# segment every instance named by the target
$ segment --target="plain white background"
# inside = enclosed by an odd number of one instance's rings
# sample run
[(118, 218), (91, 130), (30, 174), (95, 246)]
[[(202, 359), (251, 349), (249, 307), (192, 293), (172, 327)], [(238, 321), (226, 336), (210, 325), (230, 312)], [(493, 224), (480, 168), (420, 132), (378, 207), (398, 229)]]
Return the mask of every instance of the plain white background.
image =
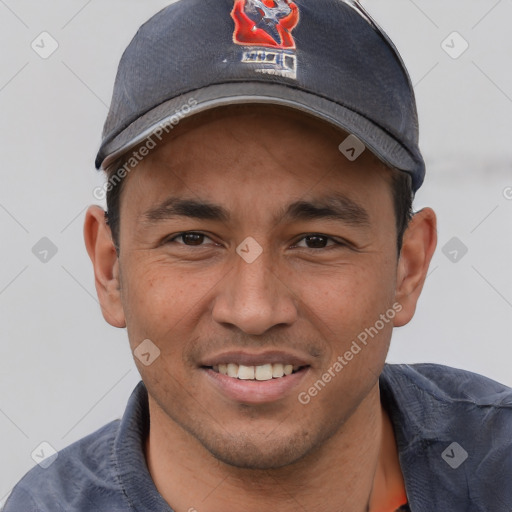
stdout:
[[(60, 449), (121, 415), (130, 393), (139, 378), (129, 349), (125, 331), (112, 328), (103, 321), (95, 295), (92, 269), (82, 241), (82, 225), (86, 206), (96, 202), (91, 192), (104, 181), (93, 165), (120, 55), (141, 23), (170, 2), (162, 0), (56, 0), (52, 1), (0, 0), (0, 137), (1, 143), (0, 232), (2, 237), (0, 275), (0, 442), (2, 458), (0, 469), (0, 504), (21, 476), (35, 464), (30, 455), (44, 441)], [(439, 216), (439, 244), (415, 319), (409, 326), (396, 330), (388, 362), (435, 362), (472, 370), (512, 386), (512, 277), (510, 268), (512, 260), (512, 36), (510, 30), (511, 0), (366, 0), (364, 4), (395, 41), (408, 67), (416, 90), (420, 118), (421, 145), (427, 164), (427, 179), (416, 200), (415, 207), (432, 206)], [(30, 45), (46, 30), (60, 45), (48, 59), (41, 58)], [(44, 264), (31, 251), (43, 236), (51, 240), (58, 252)], [(455, 236), (459, 259), (453, 263), (453, 246), (441, 250)], [(468, 249), (462, 258), (461, 243)]]

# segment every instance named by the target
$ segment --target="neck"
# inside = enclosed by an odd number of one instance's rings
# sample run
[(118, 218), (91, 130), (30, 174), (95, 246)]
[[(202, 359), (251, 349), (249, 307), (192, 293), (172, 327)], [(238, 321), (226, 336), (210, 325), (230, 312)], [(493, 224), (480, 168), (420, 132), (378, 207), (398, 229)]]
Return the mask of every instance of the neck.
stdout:
[(151, 422), (150, 433), (146, 442), (146, 457), (149, 470), (158, 491), (176, 512), (220, 512), (227, 509), (257, 512), (265, 508), (287, 512), (295, 511), (299, 508), (321, 512), (332, 512), (343, 510), (354, 512), (366, 512), (374, 509), (375, 503), (382, 503), (382, 497), (388, 483), (396, 473), (396, 446), (391, 425), (380, 403), (379, 389), (377, 384), (354, 413), (329, 440), (295, 464), (281, 468), (269, 470), (256, 470), (235, 468), (217, 460), (193, 437), (170, 419), (150, 397), (149, 401)]

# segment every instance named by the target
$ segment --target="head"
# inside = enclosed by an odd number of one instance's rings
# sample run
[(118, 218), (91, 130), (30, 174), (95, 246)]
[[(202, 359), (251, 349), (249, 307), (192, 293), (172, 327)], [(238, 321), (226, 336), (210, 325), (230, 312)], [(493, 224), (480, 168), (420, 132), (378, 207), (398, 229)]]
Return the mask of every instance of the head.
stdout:
[[(411, 188), (408, 174), (388, 168), (369, 149), (351, 162), (337, 148), (348, 134), (333, 126), (301, 112), (279, 107), (251, 105), (216, 109), (187, 118), (129, 173), (108, 199), (108, 222), (99, 206), (89, 208), (85, 225), (85, 242), (94, 266), (97, 291), (105, 319), (114, 327), (126, 327), (132, 351), (149, 339), (160, 355), (147, 366), (134, 357), (158, 417), (192, 438), (220, 462), (239, 467), (267, 469), (290, 465), (320, 449), (328, 439), (340, 431), (376, 388), (389, 346), (393, 327), (405, 325), (412, 318), (436, 243), (435, 214), (428, 208), (410, 217)], [(229, 362), (249, 367), (292, 363), (295, 372), (276, 386), (237, 387), (218, 371)]]
[[(290, 465), (316, 453), (356, 418), (371, 418), (378, 406), (378, 377), (384, 364), (393, 328), (406, 324), (412, 318), (436, 242), (434, 213), (426, 208), (410, 219), (412, 193), (422, 184), (425, 166), (418, 147), (417, 115), (412, 84), (395, 47), (354, 1), (300, 0), (265, 4), (274, 15), (265, 20), (243, 0), (175, 2), (142, 26), (121, 60), (96, 166), (114, 170), (150, 134), (157, 134), (159, 144), (144, 145), (126, 177), (108, 193), (108, 217), (98, 206), (88, 210), (85, 226), (86, 244), (95, 268), (96, 285), (104, 316), (114, 327), (126, 327), (136, 363), (149, 392), (152, 428), (161, 428), (203, 450), (203, 454), (235, 467), (267, 469)], [(365, 151), (350, 160), (339, 148), (350, 132)], [(163, 137), (161, 126), (174, 126)]]

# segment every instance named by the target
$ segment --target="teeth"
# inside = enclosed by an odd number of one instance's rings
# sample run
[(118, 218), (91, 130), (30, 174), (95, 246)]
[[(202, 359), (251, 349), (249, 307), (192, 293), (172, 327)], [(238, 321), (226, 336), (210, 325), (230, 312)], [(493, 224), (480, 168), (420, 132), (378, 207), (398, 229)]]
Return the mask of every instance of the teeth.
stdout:
[(213, 367), (213, 370), (233, 378), (237, 378), (243, 380), (248, 380), (267, 381), (273, 378), (280, 378), (284, 376), (287, 376), (300, 369), (300, 366), (294, 366), (290, 364), (285, 365), (280, 363), (272, 364), (266, 364), (258, 366), (246, 366), (233, 363), (221, 364)]
[(273, 378), (273, 369), (271, 364), (268, 364), (264, 365), (255, 367), (255, 379), (259, 381), (263, 381), (270, 380)]
[(255, 375), (255, 367), (253, 366), (248, 366), (240, 365), (238, 371), (238, 378), (242, 380), (253, 380)]
[(227, 375), (230, 377), (237, 378), (239, 369), (238, 365), (230, 363), (230, 364), (227, 365)]
[(272, 375), (274, 378), (279, 378), (284, 376), (284, 366), (281, 364), (273, 364)]

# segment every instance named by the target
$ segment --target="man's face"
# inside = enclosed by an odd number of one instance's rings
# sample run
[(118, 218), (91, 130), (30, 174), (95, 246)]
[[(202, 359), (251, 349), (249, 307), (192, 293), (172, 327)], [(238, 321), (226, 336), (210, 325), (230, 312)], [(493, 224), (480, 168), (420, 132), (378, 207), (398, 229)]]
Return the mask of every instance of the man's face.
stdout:
[[(337, 432), (376, 386), (387, 353), (393, 321), (376, 323), (395, 303), (397, 258), (395, 222), (390, 174), (367, 150), (354, 162), (349, 162), (337, 148), (347, 136), (301, 114), (262, 107), (219, 111), (176, 129), (176, 135), (152, 153), (126, 179), (121, 198), (120, 261), (121, 299), (132, 351), (147, 338), (160, 349), (160, 356), (148, 367), (136, 361), (151, 398), (171, 424), (192, 436), (219, 460), (239, 467), (276, 468), (298, 461)], [(281, 365), (293, 365), (294, 374), (268, 380), (240, 379), (221, 374), (227, 364), (233, 373), (242, 365), (242, 374), (250, 377), (253, 366), (258, 377), (267, 379), (269, 371), (281, 372)], [(359, 342), (349, 361), (344, 356), (361, 333), (373, 326), (366, 345)], [(207, 203), (210, 207), (178, 208), (171, 198)], [(330, 370), (331, 380), (316, 393), (307, 391)]]

